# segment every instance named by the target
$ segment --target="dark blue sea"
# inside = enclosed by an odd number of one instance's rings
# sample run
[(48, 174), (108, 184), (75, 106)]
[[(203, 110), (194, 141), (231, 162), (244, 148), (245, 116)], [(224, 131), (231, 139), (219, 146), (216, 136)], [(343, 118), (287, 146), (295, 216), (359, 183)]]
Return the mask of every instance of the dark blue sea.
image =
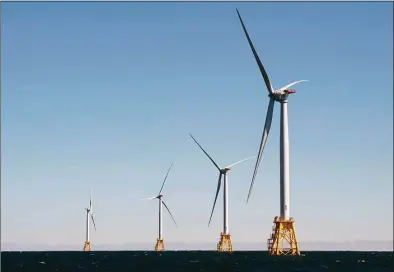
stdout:
[(288, 271), (342, 271), (351, 272), (355, 271), (394, 272), (393, 252), (303, 252), (301, 257), (282, 256), (278, 257), (268, 256), (267, 251), (241, 251), (230, 254), (211, 251), (168, 251), (161, 253), (149, 251), (118, 251), (72, 252), (57, 252), (1, 252), (1, 272), (26, 271), (65, 271), (69, 272), (76, 271), (106, 271), (110, 272), (135, 271), (144, 271), (148, 272), (163, 271)]

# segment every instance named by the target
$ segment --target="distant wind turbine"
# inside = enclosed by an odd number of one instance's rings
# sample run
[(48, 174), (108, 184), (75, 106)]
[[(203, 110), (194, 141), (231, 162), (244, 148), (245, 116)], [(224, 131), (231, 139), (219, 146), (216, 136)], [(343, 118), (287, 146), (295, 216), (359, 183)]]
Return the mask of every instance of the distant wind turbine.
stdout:
[(165, 183), (167, 179), (169, 173), (174, 163), (172, 163), (166, 175), (160, 190), (157, 196), (148, 198), (141, 200), (149, 200), (158, 199), (159, 201), (159, 233), (155, 248), (155, 251), (163, 251), (165, 250), (164, 241), (162, 235), (162, 203), (166, 209), (167, 210), (176, 226), (177, 228), (178, 226), (174, 218), (167, 205), (162, 198), (163, 198), (163, 194), (161, 194), (162, 191)]
[(85, 208), (86, 212), (86, 238), (84, 246), (83, 251), (91, 251), (90, 234), (90, 225), (89, 223), (91, 218), (94, 228), (96, 231), (96, 227), (93, 214), (92, 211), (92, 191), (91, 189), (90, 195), (89, 208)]
[(211, 161), (218, 170), (219, 171), (219, 175), (216, 193), (208, 225), (209, 226), (211, 221), (214, 210), (220, 189), (221, 185), (222, 178), (223, 176), (223, 230), (220, 240), (218, 244), (217, 250), (221, 252), (226, 251), (232, 252), (233, 251), (232, 247), (231, 236), (229, 232), (228, 225), (228, 183), (227, 172), (231, 170), (231, 166), (232, 167), (240, 163), (249, 160), (255, 157), (249, 157), (245, 159), (236, 162), (223, 168), (220, 167), (209, 155), (191, 134), (189, 133), (190, 136), (194, 141)]

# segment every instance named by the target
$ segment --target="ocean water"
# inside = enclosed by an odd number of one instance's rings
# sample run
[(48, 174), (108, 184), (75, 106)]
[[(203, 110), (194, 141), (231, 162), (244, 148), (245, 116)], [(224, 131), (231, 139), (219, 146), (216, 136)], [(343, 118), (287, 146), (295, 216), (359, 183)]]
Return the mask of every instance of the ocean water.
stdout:
[(110, 272), (133, 271), (144, 271), (148, 272), (163, 271), (288, 271), (345, 271), (350, 272), (357, 271), (394, 272), (393, 252), (304, 252), (298, 257), (285, 256), (277, 257), (268, 256), (267, 251), (241, 251), (230, 254), (211, 251), (168, 251), (160, 253), (151, 251), (108, 251), (78, 252), (74, 251), (62, 252), (1, 252), (1, 272), (24, 271), (68, 271), (106, 271)]

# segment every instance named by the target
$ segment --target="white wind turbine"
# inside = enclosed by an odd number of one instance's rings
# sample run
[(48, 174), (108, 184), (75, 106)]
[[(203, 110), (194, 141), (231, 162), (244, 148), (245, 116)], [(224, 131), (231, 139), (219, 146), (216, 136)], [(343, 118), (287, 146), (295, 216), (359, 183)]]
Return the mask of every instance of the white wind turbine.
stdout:
[(162, 236), (162, 225), (163, 227), (162, 220), (162, 203), (167, 210), (176, 226), (177, 228), (178, 226), (166, 203), (162, 200), (163, 196), (161, 193), (163, 189), (165, 183), (167, 179), (169, 173), (174, 163), (172, 163), (166, 175), (158, 195), (154, 197), (147, 198), (141, 200), (149, 200), (158, 199), (159, 201), (159, 230), (157, 242), (155, 248), (156, 251), (161, 251), (165, 250), (163, 237)]
[[(220, 189), (221, 185), (222, 178), (223, 176), (223, 228), (222, 237), (219, 243), (218, 248), (219, 251), (225, 251), (227, 250), (223, 250), (224, 244), (228, 243), (229, 250), (228, 251), (232, 251), (231, 239), (230, 237), (228, 225), (228, 183), (227, 172), (231, 170), (231, 166), (232, 167), (240, 163), (255, 157), (251, 157), (244, 159), (222, 168), (214, 161), (197, 141), (189, 132), (190, 136), (194, 141), (211, 161), (219, 171), (219, 175), (217, 188), (213, 206), (212, 209), (208, 225), (209, 226), (211, 221), (215, 206)], [(222, 249), (219, 249), (220, 245)], [(223, 239), (223, 235), (225, 236)], [(225, 241), (222, 240), (225, 239)]]
[(281, 103), (281, 115), (280, 138), (280, 217), (284, 220), (289, 220), (290, 209), (289, 174), (289, 147), (288, 124), (288, 115), (287, 110), (288, 96), (295, 93), (297, 91), (287, 89), (298, 83), (308, 81), (306, 80), (301, 80), (293, 82), (275, 91), (262, 64), (257, 53), (249, 36), (238, 9), (237, 10), (238, 16), (242, 25), (245, 34), (265, 82), (266, 86), (268, 90), (270, 99), (267, 112), (263, 133), (259, 150), (247, 199), (248, 202), (253, 186), (262, 155), (264, 147), (267, 141), (272, 121), (274, 105), (275, 101)]
[(91, 251), (90, 234), (90, 225), (89, 223), (91, 218), (95, 231), (96, 229), (94, 218), (92, 211), (92, 191), (91, 189), (90, 195), (89, 208), (85, 208), (86, 212), (86, 238), (84, 246), (84, 251)]

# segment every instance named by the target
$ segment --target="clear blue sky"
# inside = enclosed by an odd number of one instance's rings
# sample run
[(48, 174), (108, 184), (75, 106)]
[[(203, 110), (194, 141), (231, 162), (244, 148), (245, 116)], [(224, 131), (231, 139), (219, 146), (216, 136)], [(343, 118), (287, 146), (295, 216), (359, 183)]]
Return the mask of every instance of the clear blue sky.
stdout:
[[(170, 162), (176, 161), (164, 190), (165, 198), (179, 225), (177, 230), (168, 215), (164, 214), (164, 237), (167, 241), (212, 242), (214, 247), (222, 227), (222, 199), (218, 201), (211, 228), (207, 226), (216, 186), (218, 172), (187, 134), (192, 133), (221, 166), (257, 154), (268, 101), (267, 91), (234, 9), (238, 7), (275, 88), (300, 78), (311, 81), (297, 86), (297, 94), (292, 96), (289, 103), (291, 178), (291, 215), (295, 217), (299, 241), (390, 240), (393, 236), (393, 160), (392, 156), (393, 58), (392, 3), (2, 3), (2, 170), (1, 175), (2, 241), (20, 243), (74, 244), (82, 246), (84, 239), (84, 218), (91, 186), (97, 227), (91, 238), (96, 244), (132, 242), (155, 242), (157, 235), (157, 202), (143, 202), (138, 199), (157, 195)], [(266, 241), (271, 229), (273, 216), (279, 215), (279, 107), (276, 107), (271, 132), (250, 202), (245, 204), (255, 161), (242, 163), (229, 174), (230, 231), (234, 242)]]

